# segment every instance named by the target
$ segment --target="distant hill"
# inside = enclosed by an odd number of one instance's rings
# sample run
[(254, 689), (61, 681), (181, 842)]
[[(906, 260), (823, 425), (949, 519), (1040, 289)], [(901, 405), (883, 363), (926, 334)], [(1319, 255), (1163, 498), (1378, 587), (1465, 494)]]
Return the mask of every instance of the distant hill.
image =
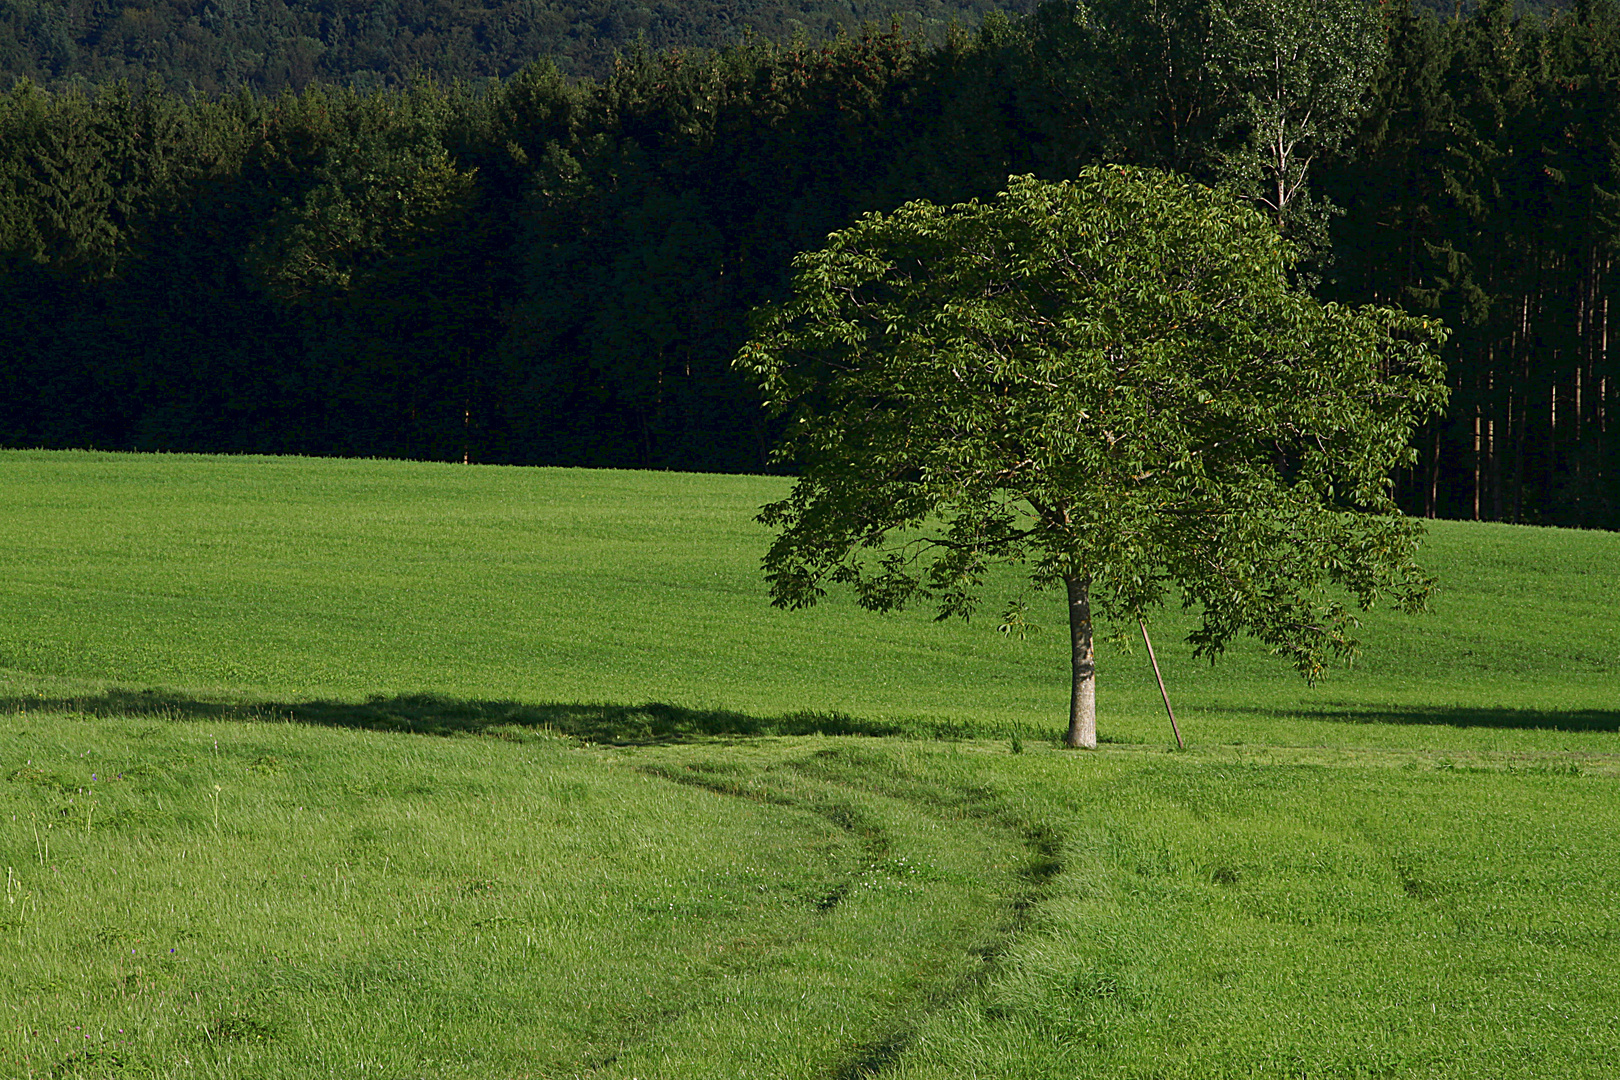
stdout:
[(440, 78), (475, 81), (511, 75), (541, 57), (551, 57), (566, 75), (602, 77), (611, 67), (614, 55), (642, 43), (650, 50), (720, 48), (753, 33), (784, 42), (798, 36), (817, 41), (871, 22), (886, 24), (896, 16), (921, 37), (938, 41), (952, 22), (975, 27), (989, 10), (1026, 11), (1030, 0), (504, 0), (142, 0), (0, 0), (0, 89), (24, 77), (46, 87), (155, 78), (170, 90), (218, 93), (244, 87), (271, 93), (316, 82), (353, 84), (361, 88), (400, 85), (418, 71)]

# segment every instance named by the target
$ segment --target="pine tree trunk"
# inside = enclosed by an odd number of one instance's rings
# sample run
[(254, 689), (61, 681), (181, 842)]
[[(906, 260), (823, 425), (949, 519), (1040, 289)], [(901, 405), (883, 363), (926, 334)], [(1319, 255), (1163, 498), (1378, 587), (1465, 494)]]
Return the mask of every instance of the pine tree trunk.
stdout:
[(1095, 694), (1093, 632), (1089, 600), (1089, 579), (1069, 575), (1065, 580), (1068, 598), (1073, 670), (1069, 727), (1065, 742), (1068, 747), (1096, 749)]

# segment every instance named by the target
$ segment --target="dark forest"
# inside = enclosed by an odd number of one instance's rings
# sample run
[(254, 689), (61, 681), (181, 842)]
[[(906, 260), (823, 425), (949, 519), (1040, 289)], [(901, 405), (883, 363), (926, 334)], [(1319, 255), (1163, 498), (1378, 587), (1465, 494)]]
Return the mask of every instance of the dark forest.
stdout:
[(792, 257), (859, 215), (917, 198), (949, 203), (994, 194), (1012, 173), (1059, 179), (1100, 160), (1170, 168), (1233, 188), (1271, 216), (1302, 253), (1301, 279), (1327, 300), (1393, 303), (1446, 321), (1452, 397), (1448, 415), (1420, 433), (1397, 490), (1409, 513), (1620, 529), (1620, 372), (1608, 351), (1613, 245), (1620, 236), (1620, 8), (1604, 0), (1533, 15), (1496, 1), (1447, 16), (1406, 5), (1283, 1), (1254, 7), (1108, 0), (986, 15), (975, 30), (903, 22), (830, 36), (752, 36), (712, 50), (649, 34), (622, 51), (436, 72), (415, 61), (379, 62), (371, 85), (313, 63), (299, 76), (207, 80), (160, 66), (103, 65), (77, 82), (40, 69), (0, 97), (0, 445), (377, 456), (481, 462), (762, 472), (774, 429), (729, 365), (755, 306), (783, 295)]

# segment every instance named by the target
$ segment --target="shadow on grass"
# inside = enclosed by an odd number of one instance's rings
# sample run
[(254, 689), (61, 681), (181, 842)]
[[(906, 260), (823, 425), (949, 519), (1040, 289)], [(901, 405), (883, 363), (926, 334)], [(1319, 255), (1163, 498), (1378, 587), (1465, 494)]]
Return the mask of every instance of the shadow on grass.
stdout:
[(1260, 715), (1276, 718), (1287, 717), (1338, 723), (1413, 725), (1433, 725), (1511, 729), (1532, 729), (1571, 732), (1620, 732), (1620, 710), (1588, 709), (1560, 711), (1503, 707), (1483, 708), (1412, 706), (1397, 708), (1369, 708), (1346, 705), (1305, 710), (1296, 709), (1284, 710), (1254, 706), (1227, 706), (1215, 711)]
[(552, 733), (594, 743), (632, 745), (721, 737), (793, 736), (817, 734), (923, 738), (967, 738), (981, 733), (961, 723), (918, 721), (907, 723), (865, 720), (836, 712), (799, 712), (768, 718), (724, 710), (692, 709), (656, 702), (639, 705), (534, 703), (467, 700), (429, 694), (374, 697), (362, 703), (323, 701), (301, 702), (237, 702), (205, 700), (174, 692), (110, 690), (88, 696), (0, 696), (0, 714), (39, 711), (77, 713), (95, 716), (142, 717), (181, 720), (283, 721), (329, 727), (444, 736), (486, 734), (512, 736), (520, 732)]

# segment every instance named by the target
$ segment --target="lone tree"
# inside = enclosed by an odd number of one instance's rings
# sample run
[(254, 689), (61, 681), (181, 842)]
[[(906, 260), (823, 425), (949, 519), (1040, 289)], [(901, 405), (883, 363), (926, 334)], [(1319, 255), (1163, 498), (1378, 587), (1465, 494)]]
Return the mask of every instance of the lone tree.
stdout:
[(1203, 616), (1190, 638), (1198, 655), (1217, 656), (1236, 633), (1252, 633), (1313, 680), (1329, 658), (1352, 655), (1355, 619), (1341, 597), (1368, 607), (1383, 593), (1410, 611), (1421, 607), (1431, 582), (1412, 560), (1421, 528), (1394, 508), (1387, 474), (1413, 458), (1407, 442), (1415, 424), (1444, 405), (1439, 324), (1379, 306), (1352, 309), (1320, 303), (1289, 283), (1290, 249), (1272, 222), (1239, 200), (1166, 173), (1103, 165), (1062, 184), (1015, 176), (995, 200), (944, 207), (914, 201), (887, 215), (871, 213), (796, 260), (792, 300), (764, 310), (734, 365), (760, 385), (769, 409), (793, 414), (776, 458), (799, 472), (791, 495), (762, 509), (759, 520), (780, 530), (763, 561), (774, 604), (792, 609), (815, 604), (830, 582), (850, 585), (864, 608), (894, 611), (919, 598), (935, 602), (939, 619), (974, 613), (992, 562), (1022, 564), (1036, 588), (1064, 584), (1071, 630), (1073, 678), (1067, 745), (1095, 747), (1093, 617), (1143, 621), (1173, 593)]

